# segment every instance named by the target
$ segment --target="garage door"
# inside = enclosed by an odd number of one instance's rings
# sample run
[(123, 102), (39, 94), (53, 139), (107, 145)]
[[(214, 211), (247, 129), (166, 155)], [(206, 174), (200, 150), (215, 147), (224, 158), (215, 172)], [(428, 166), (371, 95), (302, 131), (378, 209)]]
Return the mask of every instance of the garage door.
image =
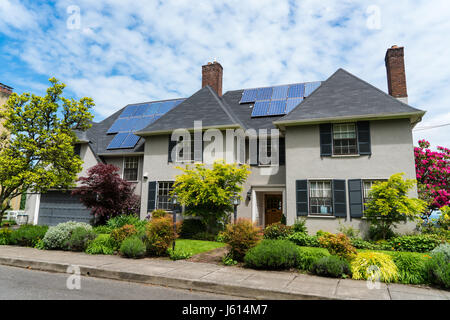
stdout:
[(38, 225), (56, 225), (61, 222), (74, 221), (89, 223), (91, 218), (90, 211), (80, 202), (78, 197), (72, 196), (70, 192), (50, 191), (41, 195), (38, 220)]

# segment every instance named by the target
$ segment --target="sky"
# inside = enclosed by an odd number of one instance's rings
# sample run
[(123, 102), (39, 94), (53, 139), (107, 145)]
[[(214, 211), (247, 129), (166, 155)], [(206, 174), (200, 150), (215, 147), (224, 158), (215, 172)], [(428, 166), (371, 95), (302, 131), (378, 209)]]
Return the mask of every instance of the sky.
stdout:
[(450, 0), (423, 1), (417, 0), (380, 1), (280, 0), (230, 0), (226, 1), (202, 0), (133, 1), (75, 0), (46, 1), (0, 0), (0, 82), (13, 87), (16, 93), (28, 92), (43, 95), (51, 77), (55, 77), (67, 85), (65, 95), (74, 98), (91, 97), (95, 100), (94, 120), (99, 121), (130, 103), (190, 96), (201, 88), (201, 66), (215, 59), (224, 67), (223, 91), (272, 85), (325, 80), (340, 67), (387, 92), (387, 85), (384, 59), (387, 48), (395, 45), (404, 46), (409, 105), (428, 112), (414, 130), (414, 140), (427, 139), (434, 145), (450, 147)]

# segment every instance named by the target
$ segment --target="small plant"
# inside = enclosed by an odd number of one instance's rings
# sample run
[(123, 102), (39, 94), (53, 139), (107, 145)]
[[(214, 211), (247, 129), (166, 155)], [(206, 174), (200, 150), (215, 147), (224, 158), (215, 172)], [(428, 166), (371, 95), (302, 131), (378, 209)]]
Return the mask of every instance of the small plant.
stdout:
[(215, 241), (218, 235), (211, 233), (204, 231), (206, 232), (200, 232), (196, 234), (193, 235), (192, 238), (194, 240), (214, 241)]
[(339, 224), (338, 231), (343, 234), (344, 234), (351, 239), (354, 239), (359, 237), (360, 233), (360, 231), (352, 226), (351, 225), (347, 226), (344, 223), (343, 225), (339, 219)]
[(349, 263), (345, 260), (337, 256), (329, 256), (323, 257), (314, 263), (311, 268), (311, 273), (321, 276), (339, 278), (345, 278), (352, 275)]
[(327, 249), (322, 248), (304, 247), (298, 247), (299, 255), (299, 259), (298, 268), (302, 270), (309, 271), (311, 270), (313, 264), (320, 259), (324, 257), (330, 256), (330, 254)]
[(13, 231), (10, 236), (9, 240), (9, 244), (30, 247), (35, 247), (39, 240), (43, 239), (47, 232), (49, 226), (29, 225), (22, 225), (18, 229)]
[(2, 222), (1, 220), (0, 227), (8, 227), (12, 226), (17, 225), (16, 221), (14, 220), (3, 220)]
[(353, 275), (353, 279), (361, 279), (365, 280), (370, 279), (376, 279), (378, 276), (381, 281), (388, 282), (392, 282), (398, 280), (398, 271), (396, 266), (394, 262), (390, 256), (384, 253), (378, 252), (369, 251), (367, 252), (359, 252), (355, 258), (351, 262), (351, 268)]
[(398, 281), (405, 284), (420, 284), (426, 282), (426, 273), (425, 264), (427, 260), (427, 256), (423, 254), (407, 252), (393, 252), (391, 255), (394, 262), (397, 267), (398, 271)]
[(173, 249), (169, 247), (168, 252), (170, 259), (175, 261), (176, 260), (188, 259), (193, 256), (193, 253), (187, 250), (175, 248), (175, 250), (171, 250)]
[(275, 223), (268, 226), (264, 229), (264, 239), (270, 239), (279, 240), (286, 239), (291, 233), (292, 235), (292, 228), (283, 224), (279, 223)]
[(111, 237), (115, 243), (116, 247), (120, 247), (122, 243), (125, 239), (130, 237), (136, 235), (138, 231), (137, 230), (134, 225), (131, 225), (127, 224), (119, 228), (111, 230)]
[(319, 243), (318, 238), (317, 236), (311, 236), (305, 233), (301, 232), (295, 232), (287, 237), (288, 240), (293, 242), (294, 243), (299, 246), (312, 247), (319, 247)]
[(86, 230), (91, 231), (92, 227), (86, 223), (70, 221), (69, 222), (61, 223), (55, 226), (50, 227), (45, 235), (43, 239), (46, 249), (56, 249), (67, 250), (67, 244), (70, 239), (72, 232), (76, 229), (80, 227)]
[(276, 270), (293, 268), (297, 266), (299, 262), (299, 255), (298, 246), (287, 240), (271, 240), (265, 239), (256, 246), (250, 249), (245, 256), (244, 261), (246, 266), (257, 269), (271, 269)]
[(107, 221), (106, 226), (110, 228), (111, 230), (113, 229), (117, 229), (122, 227), (125, 225), (135, 225), (139, 223), (140, 221), (139, 217), (136, 215), (119, 215), (113, 218), (112, 218)]
[(228, 254), (227, 254), (222, 257), (222, 263), (226, 266), (230, 266), (235, 265), (239, 262), (235, 260)]
[(423, 235), (418, 235), (402, 236), (391, 239), (390, 243), (392, 248), (397, 251), (423, 252), (427, 252), (432, 250), (438, 246), (441, 242), (440, 238), (436, 235), (430, 234), (421, 234)]
[(305, 218), (298, 218), (292, 226), (292, 231), (296, 233), (307, 233), (306, 220)]
[(327, 235), (330, 235), (331, 233), (326, 231), (320, 230), (319, 229), (316, 233), (316, 236), (319, 237)]
[(114, 243), (109, 234), (100, 234), (93, 240), (88, 242), (87, 248), (86, 248), (85, 252), (89, 254), (99, 254), (110, 255), (114, 254)]
[(168, 216), (168, 212), (162, 209), (154, 209), (156, 210), (152, 211), (151, 216), (152, 219), (156, 219), (161, 218)]
[(431, 255), (425, 266), (427, 273), (427, 277), (430, 283), (434, 284), (446, 289), (450, 289), (450, 261), (444, 253), (440, 252), (435, 254)]
[(122, 243), (120, 247), (120, 254), (128, 258), (133, 258), (135, 259), (144, 257), (146, 252), (146, 247), (142, 240), (137, 237), (129, 237), (131, 238), (126, 238)]
[(360, 238), (351, 238), (350, 241), (352, 246), (358, 249), (363, 249), (370, 250), (377, 249), (377, 246), (374, 244), (368, 241), (366, 241)]
[(445, 243), (440, 245), (431, 251), (430, 254), (433, 255), (440, 254), (440, 253), (444, 254), (444, 255), (450, 262), (450, 245), (449, 243)]
[(262, 239), (261, 229), (249, 220), (240, 218), (235, 224), (228, 224), (223, 234), (222, 232), (225, 243), (227, 243), (230, 249), (229, 254), (233, 259), (238, 261), (242, 261), (244, 257), (248, 250), (257, 245), (257, 243)]
[(173, 223), (171, 218), (167, 217), (153, 219), (147, 226), (146, 234), (146, 238), (147, 254), (157, 256), (162, 256), (167, 255), (167, 251), (168, 249), (176, 238), (176, 234), (173, 229)]
[(80, 252), (85, 251), (86, 248), (89, 241), (91, 241), (95, 239), (97, 235), (92, 230), (88, 230), (82, 227), (78, 227), (71, 232), (71, 236), (70, 238), (65, 245), (66, 249), (72, 251), (76, 251)]
[(94, 231), (97, 235), (102, 234), (110, 234), (113, 229), (105, 225), (101, 226), (99, 226), (93, 227), (93, 233)]
[(321, 247), (326, 248), (332, 255), (336, 255), (342, 258), (347, 260), (351, 260), (356, 254), (356, 250), (351, 244), (350, 239), (346, 235), (342, 234), (336, 234), (338, 235), (330, 234), (319, 237), (319, 242)]
[(6, 245), (10, 244), (11, 235), (13, 231), (7, 228), (3, 228), (1, 229), (0, 230), (0, 245)]

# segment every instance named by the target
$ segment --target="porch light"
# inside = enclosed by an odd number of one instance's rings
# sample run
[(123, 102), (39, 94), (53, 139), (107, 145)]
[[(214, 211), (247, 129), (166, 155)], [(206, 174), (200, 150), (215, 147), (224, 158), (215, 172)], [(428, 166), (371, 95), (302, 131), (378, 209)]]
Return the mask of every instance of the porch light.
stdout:
[(249, 200), (250, 202), (251, 198), (252, 192), (253, 191), (249, 190), (246, 195), (247, 195), (247, 200)]

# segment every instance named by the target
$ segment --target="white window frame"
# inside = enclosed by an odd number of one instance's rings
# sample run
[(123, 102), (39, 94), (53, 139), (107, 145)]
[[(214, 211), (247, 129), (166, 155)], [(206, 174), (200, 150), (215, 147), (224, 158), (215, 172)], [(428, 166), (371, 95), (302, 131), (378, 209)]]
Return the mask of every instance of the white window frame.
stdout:
[[(332, 155), (337, 156), (351, 156), (358, 155), (359, 153), (358, 143), (357, 124), (355, 123), (336, 123), (332, 124)], [(335, 140), (344, 140), (346, 139), (355, 139), (355, 153), (335, 153)], [(349, 130), (348, 129), (351, 125), (354, 129), (354, 138), (345, 137), (339, 139), (335, 139), (335, 134), (347, 135), (353, 133)], [(338, 126), (347, 126), (347, 130), (345, 131), (339, 131), (337, 132), (334, 128)], [(346, 148), (350, 149), (349, 147)]]
[[(333, 205), (333, 192), (332, 179), (311, 179), (309, 180), (308, 181), (308, 216), (319, 217), (327, 217), (334, 216)], [(311, 199), (314, 198), (330, 199), (330, 213), (313, 213), (311, 209), (312, 204), (311, 203)], [(324, 188), (318, 190), (322, 192), (322, 197), (312, 197), (312, 184), (315, 183), (322, 183), (322, 187), (323, 187), (325, 183), (329, 183), (329, 188), (326, 189)], [(330, 197), (323, 197), (324, 193), (329, 190), (330, 194)]]
[[(131, 156), (129, 157), (124, 157), (123, 160), (123, 165), (122, 178), (127, 181), (130, 182), (138, 182), (139, 180), (139, 157), (135, 156)], [(126, 171), (126, 169), (136, 169), (136, 180), (128, 180), (125, 173)], [(136, 168), (127, 168), (127, 160), (129, 160), (130, 159), (136, 160)]]
[[(173, 188), (173, 185), (174, 181), (157, 181), (156, 196), (156, 201), (155, 205), (156, 209), (161, 209), (169, 212), (173, 211), (173, 206), (169, 198), (169, 193), (172, 188)], [(160, 197), (161, 184), (168, 184), (168, 186), (167, 188), (164, 186), (163, 190), (167, 190), (168, 191), (167, 196), (165, 195), (163, 196), (168, 198), (167, 201), (164, 201), (164, 204), (167, 204), (167, 208), (162, 208), (160, 205)], [(170, 187), (170, 183), (172, 186), (172, 187)]]

